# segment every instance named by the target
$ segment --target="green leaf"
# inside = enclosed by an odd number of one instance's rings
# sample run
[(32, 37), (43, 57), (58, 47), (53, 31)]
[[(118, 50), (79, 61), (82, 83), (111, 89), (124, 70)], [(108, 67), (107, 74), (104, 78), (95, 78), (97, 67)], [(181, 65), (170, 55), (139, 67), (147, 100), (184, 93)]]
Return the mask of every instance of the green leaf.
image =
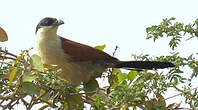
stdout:
[(78, 110), (83, 110), (84, 104), (84, 100), (83, 100), (81, 95), (79, 94), (75, 94), (77, 95), (70, 95), (68, 98), (68, 102), (69, 106), (67, 107), (66, 108), (66, 109), (71, 110), (76, 110), (78, 107)]
[(14, 79), (16, 74), (18, 70), (18, 68), (14, 68), (11, 72), (10, 76), (9, 77), (9, 81), (8, 85), (11, 86), (12, 81), (13, 83), (13, 79)]
[(92, 110), (107, 110), (107, 108), (105, 108), (103, 102), (104, 102), (104, 98), (102, 97), (98, 97), (96, 100)]
[(39, 95), (40, 91), (39, 90), (33, 82), (22, 82), (22, 90), (26, 92), (27, 94), (31, 95), (35, 94)]
[[(50, 98), (51, 98), (49, 92), (47, 92), (42, 98), (42, 100), (47, 101), (49, 102)], [(44, 89), (40, 89), (40, 95), (44, 94), (46, 91)]]
[(158, 26), (154, 25), (151, 27), (146, 28), (146, 32), (148, 33), (156, 30)]
[(126, 80), (122, 80), (118, 85), (119, 86), (127, 86), (128, 84)]
[(12, 66), (14, 66), (25, 56), (24, 53), (24, 52), (20, 55), (22, 56), (17, 57), (15, 61), (14, 60), (14, 65)]
[(98, 82), (94, 79), (92, 80), (88, 81), (90, 82), (84, 83), (84, 89), (87, 95), (91, 95), (95, 93), (99, 87), (99, 86)]
[(128, 79), (131, 81), (133, 81), (136, 77), (138, 73), (137, 71), (131, 70), (128, 74)]
[(118, 73), (117, 78), (118, 78), (118, 82), (120, 82), (128, 78), (128, 75), (125, 73), (120, 73), (122, 72)]
[(34, 81), (37, 77), (35, 75), (29, 74), (24, 74), (23, 78), (23, 82), (30, 82)]
[(36, 55), (32, 55), (34, 56), (31, 56), (32, 62), (32, 68), (38, 70), (42, 72), (44, 72), (44, 67), (42, 61), (41, 63), (41, 59), (40, 56)]
[(102, 97), (98, 97), (96, 101), (95, 102), (95, 109), (99, 108), (101, 103), (104, 99)]
[(1, 74), (0, 72), (0, 79), (6, 78), (5, 77), (6, 75), (5, 74)]
[(180, 36), (175, 36), (177, 37), (173, 37), (169, 43), (169, 45), (172, 49), (173, 51), (175, 47), (178, 47), (176, 46), (180, 43), (178, 42), (181, 42), (181, 38), (183, 37)]
[(105, 43), (104, 45), (101, 45), (94, 47), (99, 50), (104, 50), (105, 46), (106, 47)]

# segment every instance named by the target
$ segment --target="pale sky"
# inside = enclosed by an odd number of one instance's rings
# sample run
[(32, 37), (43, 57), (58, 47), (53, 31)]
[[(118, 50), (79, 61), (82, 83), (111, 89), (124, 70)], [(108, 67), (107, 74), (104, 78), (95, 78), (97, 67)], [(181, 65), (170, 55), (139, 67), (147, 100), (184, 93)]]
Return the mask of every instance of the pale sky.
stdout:
[[(0, 26), (7, 32), (9, 39), (8, 41), (4, 43), (0, 42), (0, 47), (6, 47), (10, 51), (16, 53), (20, 53), (20, 50), (28, 49), (34, 46), (34, 48), (31, 54), (38, 54), (37, 49), (36, 42), (35, 29), (37, 24), (42, 18), (47, 17), (55, 17), (62, 20), (66, 23), (61, 26), (58, 31), (59, 35), (64, 36), (64, 37), (75, 41), (93, 46), (105, 44), (107, 45), (105, 51), (111, 55), (114, 49), (117, 44), (119, 48), (115, 56), (121, 60), (131, 60), (131, 54), (142, 54), (140, 53), (149, 54), (152, 56), (167, 55), (172, 52), (168, 45), (168, 39), (162, 39), (154, 43), (150, 40), (145, 40), (146, 36), (146, 27), (153, 25), (159, 24), (164, 18), (176, 17), (178, 21), (186, 23), (191, 23), (198, 18), (198, 1), (196, 0), (34, 0), (30, 1), (26, 0), (1, 0), (0, 5), (1, 3), (0, 9), (1, 11), (0, 16)], [(190, 41), (182, 43), (175, 51), (180, 52), (182, 55), (187, 56), (193, 53), (197, 52), (196, 44), (198, 39), (195, 39)]]

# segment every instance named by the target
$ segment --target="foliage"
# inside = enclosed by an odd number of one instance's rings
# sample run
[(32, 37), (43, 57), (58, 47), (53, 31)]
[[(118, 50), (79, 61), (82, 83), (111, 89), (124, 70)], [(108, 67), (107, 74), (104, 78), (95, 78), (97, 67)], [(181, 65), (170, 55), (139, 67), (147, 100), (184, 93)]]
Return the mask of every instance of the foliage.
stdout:
[(184, 25), (184, 23), (179, 22), (175, 22), (175, 18), (173, 17), (169, 19), (163, 19), (163, 21), (159, 24), (161, 25), (154, 25), (150, 27), (149, 26), (146, 30), (147, 34), (147, 38), (145, 39), (149, 39), (153, 38), (154, 43), (159, 37), (164, 37), (166, 34), (166, 36), (171, 38), (170, 43), (169, 41), (169, 46), (174, 50), (179, 44), (180, 43), (182, 38), (186, 36), (191, 36), (186, 40), (192, 39), (190, 38), (198, 37), (198, 19), (193, 22), (195, 23), (191, 24)]
[[(196, 91), (197, 87), (193, 88), (192, 81), (198, 76), (198, 65), (197, 54), (193, 54), (186, 58), (180, 56), (179, 52), (175, 52), (168, 56), (161, 56), (153, 58), (148, 55), (137, 55), (133, 54), (132, 56), (134, 60), (145, 60), (166, 61), (173, 62), (176, 66), (170, 69), (160, 70), (154, 70), (150, 71), (146, 70), (129, 70), (128, 72), (124, 72), (119, 69), (110, 69), (103, 73), (102, 77), (108, 80), (110, 86), (100, 87), (100, 84), (94, 79), (89, 82), (79, 86), (73, 86), (57, 76), (62, 71), (51, 65), (42, 65), (39, 55), (29, 55), (29, 50), (22, 51), (21, 55), (16, 55), (0, 48), (0, 107), (4, 109), (14, 109), (19, 103), (24, 105), (27, 110), (31, 110), (36, 104), (42, 104), (38, 110), (43, 110), (47, 108), (62, 109), (76, 109), (80, 110), (87, 106), (84, 104), (89, 104), (93, 110), (106, 110), (110, 109), (115, 110), (119, 109), (126, 110), (131, 109), (135, 110), (138, 108), (145, 110), (164, 110), (181, 108), (180, 106), (180, 102), (176, 102), (168, 105), (167, 101), (171, 98), (178, 96), (185, 98), (185, 103), (189, 105), (189, 109), (198, 109), (198, 96)], [(169, 19), (164, 19), (159, 25), (155, 25), (147, 28), (147, 39), (152, 39), (155, 41), (160, 37), (166, 36), (171, 38), (169, 45), (174, 51), (186, 34), (190, 35), (189, 39), (194, 37), (198, 37), (197, 31), (198, 19), (192, 24), (184, 25), (184, 23), (176, 22), (174, 17)], [(180, 93), (169, 97), (165, 97), (166, 92), (170, 90), (171, 88)], [(95, 47), (100, 50), (105, 49), (105, 45)], [(187, 77), (183, 74), (190, 74), (191, 76)], [(189, 71), (185, 71), (187, 67)], [(115, 52), (117, 50), (116, 46)]]

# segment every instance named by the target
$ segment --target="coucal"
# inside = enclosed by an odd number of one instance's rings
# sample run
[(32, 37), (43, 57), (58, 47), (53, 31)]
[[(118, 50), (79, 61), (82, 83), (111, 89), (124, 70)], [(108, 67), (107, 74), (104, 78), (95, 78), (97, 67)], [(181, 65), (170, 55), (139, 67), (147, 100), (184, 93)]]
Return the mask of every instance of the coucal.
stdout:
[(173, 64), (169, 62), (147, 61), (121, 61), (114, 57), (104, 52), (90, 46), (73, 41), (62, 37), (58, 35), (57, 34), (57, 30), (60, 25), (64, 24), (64, 22), (55, 18), (50, 17), (46, 17), (40, 21), (36, 28), (36, 35), (38, 38), (38, 48), (41, 59), (44, 64), (52, 64), (57, 65), (58, 69), (59, 68), (63, 70), (59, 76), (64, 79), (68, 80), (71, 84), (78, 85), (82, 83), (80, 82), (88, 82), (91, 78), (95, 78), (99, 76), (108, 68), (117, 68), (138, 69), (160, 69), (170, 67), (174, 67), (174, 64)]

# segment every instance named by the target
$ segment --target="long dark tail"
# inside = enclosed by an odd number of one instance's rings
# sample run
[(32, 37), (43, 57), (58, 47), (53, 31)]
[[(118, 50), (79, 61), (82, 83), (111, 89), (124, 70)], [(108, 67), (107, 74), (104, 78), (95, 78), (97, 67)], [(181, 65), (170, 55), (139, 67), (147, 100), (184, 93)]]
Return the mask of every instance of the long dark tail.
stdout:
[(175, 65), (173, 63), (167, 62), (151, 61), (120, 61), (121, 62), (115, 65), (116, 68), (120, 68), (135, 69), (161, 69), (170, 67), (174, 67)]

